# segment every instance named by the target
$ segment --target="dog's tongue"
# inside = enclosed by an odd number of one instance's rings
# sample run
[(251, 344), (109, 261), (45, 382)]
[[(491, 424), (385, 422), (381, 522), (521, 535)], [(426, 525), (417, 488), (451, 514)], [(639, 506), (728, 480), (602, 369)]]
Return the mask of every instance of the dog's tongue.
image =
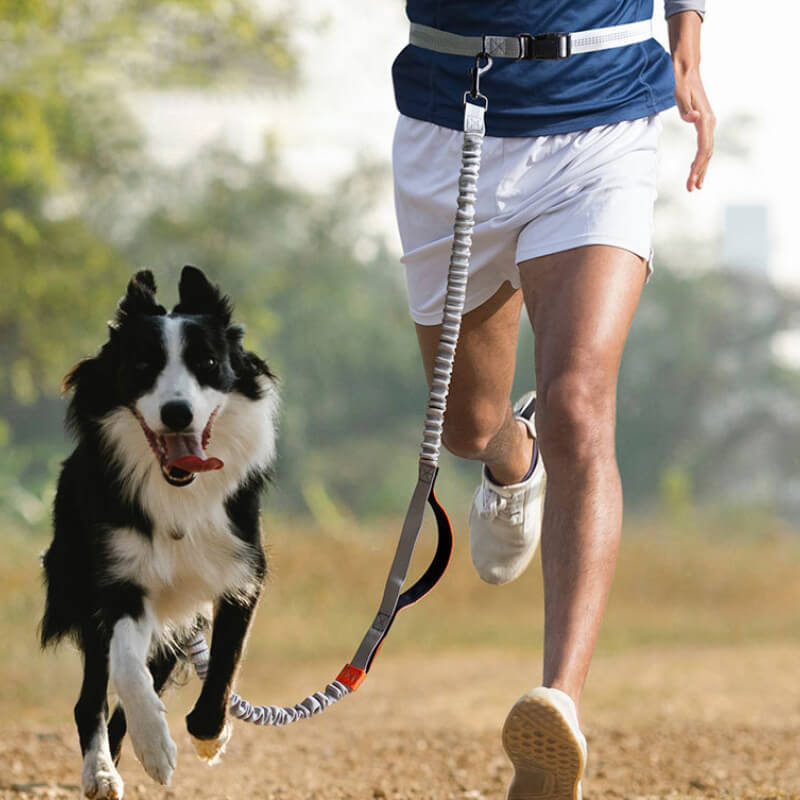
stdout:
[(206, 458), (203, 448), (200, 434), (170, 434), (164, 436), (167, 453), (167, 468), (176, 467), (185, 471), (195, 473), (215, 470), (223, 468), (224, 464), (218, 457)]

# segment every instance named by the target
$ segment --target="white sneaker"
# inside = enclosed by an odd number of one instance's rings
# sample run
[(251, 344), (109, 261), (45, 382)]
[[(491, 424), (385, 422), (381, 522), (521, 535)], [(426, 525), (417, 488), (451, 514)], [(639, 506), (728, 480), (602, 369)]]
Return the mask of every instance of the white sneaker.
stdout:
[(524, 695), (513, 706), (504, 724), (502, 735), (503, 746), (516, 771), (507, 794), (508, 800), (582, 800), (581, 781), (587, 758), (586, 740), (580, 730), (576, 710), (572, 699), (562, 691), (553, 688), (539, 687)]
[[(482, 580), (492, 584), (504, 584), (517, 578), (530, 563), (540, 539), (546, 477), (543, 463), (537, 449), (535, 466), (530, 476), (518, 484), (498, 485), (489, 478), (485, 466), (482, 472), (482, 481), (475, 494), (469, 515), (470, 545), (473, 564)], [(533, 419), (535, 392), (528, 392), (513, 406), (517, 418), (523, 421), (534, 440), (536, 435)]]

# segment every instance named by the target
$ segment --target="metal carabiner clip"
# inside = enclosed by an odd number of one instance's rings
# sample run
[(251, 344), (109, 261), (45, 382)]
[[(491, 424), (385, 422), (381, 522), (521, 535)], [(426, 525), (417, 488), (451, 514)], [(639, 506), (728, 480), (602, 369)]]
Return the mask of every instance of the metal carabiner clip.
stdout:
[[(464, 94), (464, 102), (466, 103), (468, 98), (473, 101), (480, 100), (484, 102), (486, 108), (488, 108), (488, 98), (480, 92), (480, 77), (491, 69), (493, 63), (492, 58), (486, 53), (485, 48), (475, 56), (475, 65), (470, 69), (471, 85), (471, 89)], [(485, 65), (481, 65), (482, 59), (485, 59)]]

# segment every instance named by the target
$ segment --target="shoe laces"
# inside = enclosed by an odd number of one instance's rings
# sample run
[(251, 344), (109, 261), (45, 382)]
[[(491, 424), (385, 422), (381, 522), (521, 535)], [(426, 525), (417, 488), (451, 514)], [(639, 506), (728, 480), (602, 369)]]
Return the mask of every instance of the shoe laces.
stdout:
[(497, 518), (516, 526), (522, 522), (523, 504), (523, 492), (507, 495), (495, 490), (485, 482), (483, 489), (483, 506), (479, 513), (481, 517), (485, 519)]

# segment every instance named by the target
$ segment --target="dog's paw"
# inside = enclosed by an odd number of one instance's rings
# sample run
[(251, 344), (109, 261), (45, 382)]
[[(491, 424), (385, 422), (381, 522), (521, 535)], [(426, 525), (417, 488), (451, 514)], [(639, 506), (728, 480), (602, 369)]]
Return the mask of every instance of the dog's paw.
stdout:
[(157, 706), (149, 704), (134, 708), (125, 708), (131, 742), (136, 756), (149, 776), (159, 783), (168, 786), (176, 764), (177, 748), (170, 735), (165, 713), (165, 707), (159, 701)]
[(211, 739), (200, 739), (190, 734), (194, 746), (198, 756), (210, 765), (217, 763), (224, 752), (226, 746), (232, 735), (232, 726), (230, 721), (226, 720), (222, 730), (218, 737)]
[(84, 796), (90, 800), (122, 800), (124, 789), (123, 781), (110, 760), (96, 753), (84, 761), (82, 776), (82, 789)]

